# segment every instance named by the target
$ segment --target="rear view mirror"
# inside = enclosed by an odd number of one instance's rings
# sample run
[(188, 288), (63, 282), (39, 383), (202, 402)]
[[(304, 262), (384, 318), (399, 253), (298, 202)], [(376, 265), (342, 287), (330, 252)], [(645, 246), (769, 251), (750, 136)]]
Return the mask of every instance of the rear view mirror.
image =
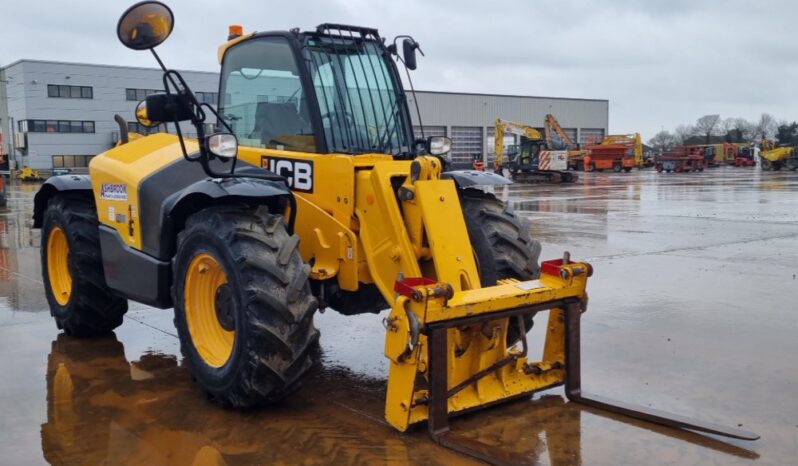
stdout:
[(406, 67), (411, 70), (415, 70), (417, 67), (416, 54), (415, 52), (418, 47), (418, 43), (413, 40), (414, 39), (406, 38), (403, 41), (403, 60)]
[(118, 39), (127, 47), (134, 50), (142, 50), (151, 49), (159, 45), (166, 40), (173, 30), (174, 18), (172, 11), (165, 4), (155, 1), (143, 1), (132, 6), (125, 11), (120, 18), (117, 27)]
[(186, 97), (181, 94), (168, 94), (163, 93), (147, 96), (146, 99), (138, 104), (136, 110), (136, 119), (143, 125), (149, 127), (157, 125), (164, 122), (187, 121), (192, 120), (194, 117), (191, 107)]
[(150, 120), (146, 103), (146, 99), (138, 103), (135, 110), (135, 115), (138, 123), (145, 127), (150, 128), (159, 125), (151, 120)]

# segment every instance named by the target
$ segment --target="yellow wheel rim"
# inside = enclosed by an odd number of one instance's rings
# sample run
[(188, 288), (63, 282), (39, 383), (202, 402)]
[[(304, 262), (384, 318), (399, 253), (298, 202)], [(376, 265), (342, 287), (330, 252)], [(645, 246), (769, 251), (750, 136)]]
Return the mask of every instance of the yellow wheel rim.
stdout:
[[(232, 353), (235, 336), (235, 331), (226, 329), (220, 321), (220, 317), (217, 311), (217, 295), (221, 286), (227, 284), (227, 278), (223, 268), (211, 255), (204, 253), (198, 255), (193, 258), (187, 270), (184, 291), (184, 306), (187, 323), (193, 344), (199, 354), (207, 365), (214, 367), (221, 367), (226, 363)], [(233, 326), (228, 322), (228, 328)]]
[(60, 227), (54, 227), (50, 232), (47, 244), (47, 264), (50, 287), (55, 299), (61, 306), (65, 306), (69, 301), (72, 289), (72, 280), (68, 265), (69, 248), (66, 236)]

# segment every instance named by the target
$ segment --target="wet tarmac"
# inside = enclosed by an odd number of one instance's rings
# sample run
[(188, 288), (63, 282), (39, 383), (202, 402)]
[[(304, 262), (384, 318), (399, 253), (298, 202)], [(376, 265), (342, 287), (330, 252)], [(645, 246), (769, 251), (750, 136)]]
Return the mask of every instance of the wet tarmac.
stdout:
[[(694, 464), (699, 465), (785, 465), (798, 463), (798, 184), (798, 173), (721, 168), (698, 174), (657, 174), (652, 171), (586, 174), (573, 186), (513, 186), (497, 192), (532, 222), (533, 235), (543, 242), (543, 258), (559, 257), (564, 249), (594, 265), (595, 273), (589, 285), (590, 307), (582, 323), (583, 387), (591, 392), (757, 432), (763, 437), (757, 442), (727, 441), (634, 421), (567, 402), (560, 389), (458, 418), (452, 422), (454, 431), (512, 454), (519, 464), (582, 465)], [(29, 228), (35, 184), (11, 185), (9, 207), (0, 209), (0, 412), (0, 464), (146, 464), (150, 465), (319, 464), (459, 465), (479, 463), (431, 443), (422, 426), (405, 435), (395, 432), (381, 419), (387, 366), (383, 353), (381, 315), (346, 317), (328, 311), (315, 319), (322, 333), (323, 362), (300, 391), (280, 406), (251, 412), (225, 411), (208, 402), (182, 365), (170, 310), (157, 310), (134, 304), (114, 337), (80, 341), (59, 334), (48, 313), (40, 279), (39, 232)], [(540, 325), (532, 330), (531, 349), (540, 348)]]

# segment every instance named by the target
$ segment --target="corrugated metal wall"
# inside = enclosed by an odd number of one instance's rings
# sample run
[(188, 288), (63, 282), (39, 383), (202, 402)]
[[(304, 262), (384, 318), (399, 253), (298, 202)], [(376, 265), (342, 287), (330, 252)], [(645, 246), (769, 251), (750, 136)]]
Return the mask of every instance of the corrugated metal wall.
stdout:
[[(444, 127), (447, 131), (446, 135), (453, 138), (453, 154), (459, 162), (471, 162), (471, 155), (478, 148), (474, 145), (478, 142), (482, 144), (480, 152), (488, 161), (492, 156), (493, 129), (496, 118), (504, 118), (520, 122), (535, 127), (542, 127), (546, 114), (550, 113), (554, 115), (572, 140), (582, 142), (587, 138), (603, 137), (608, 131), (609, 101), (596, 99), (578, 99), (480, 94), (472, 94), (417, 91), (418, 104), (425, 127)], [(414, 124), (418, 125), (413, 96), (408, 96)], [(460, 128), (470, 128), (467, 132)], [(458, 137), (464, 139), (458, 142)]]
[[(418, 102), (424, 125), (445, 126), (493, 126), (497, 117), (514, 120), (533, 126), (542, 126), (547, 113), (553, 114), (563, 128), (601, 128), (608, 129), (608, 114), (609, 102), (605, 100), (575, 99), (452, 93), (417, 91)], [(413, 96), (409, 95), (410, 105), (414, 111)], [(415, 112), (412, 111), (414, 123), (417, 124)]]

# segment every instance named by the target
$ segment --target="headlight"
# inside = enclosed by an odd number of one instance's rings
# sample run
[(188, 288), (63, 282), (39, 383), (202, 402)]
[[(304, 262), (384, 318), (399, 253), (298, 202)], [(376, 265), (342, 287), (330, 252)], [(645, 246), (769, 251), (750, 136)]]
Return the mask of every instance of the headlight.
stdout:
[(232, 134), (226, 133), (217, 133), (208, 137), (207, 147), (210, 152), (215, 155), (222, 158), (236, 158), (238, 145), (236, 137)]
[(452, 140), (447, 137), (439, 136), (432, 136), (427, 139), (427, 152), (432, 155), (441, 156), (449, 159), (449, 153), (451, 149)]

